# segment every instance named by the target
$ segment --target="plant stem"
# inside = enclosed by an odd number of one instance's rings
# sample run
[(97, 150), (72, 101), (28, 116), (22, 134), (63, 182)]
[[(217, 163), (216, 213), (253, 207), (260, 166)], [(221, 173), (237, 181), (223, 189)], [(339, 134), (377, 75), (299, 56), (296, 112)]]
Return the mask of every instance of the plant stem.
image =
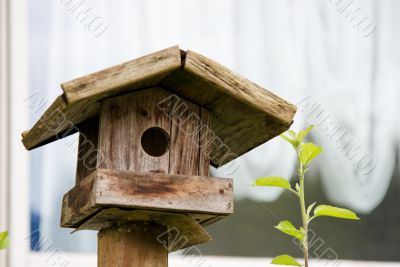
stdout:
[(300, 190), (299, 195), (302, 218), (304, 233), (303, 243), (304, 257), (305, 267), (308, 267), (308, 215), (306, 212), (305, 198), (304, 185), (304, 181), (305, 169), (303, 165), (299, 162), (299, 170)]

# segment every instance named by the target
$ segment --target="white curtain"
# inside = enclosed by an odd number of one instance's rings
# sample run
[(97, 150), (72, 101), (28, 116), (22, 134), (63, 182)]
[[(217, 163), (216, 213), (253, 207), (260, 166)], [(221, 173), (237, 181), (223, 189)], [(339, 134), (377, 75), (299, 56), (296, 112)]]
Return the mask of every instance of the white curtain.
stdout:
[[(365, 0), (354, 3), (362, 13), (374, 19), (377, 29), (366, 37), (366, 32), (354, 27), (350, 18), (339, 9), (347, 1), (333, 0), (279, 0), (241, 0), (173, 1), (151, 0), (83, 1), (84, 5), (90, 9), (90, 14), (100, 16), (98, 20), (106, 30), (98, 37), (82, 23), (72, 7), (75, 1), (69, 0), (53, 1), (47, 0), (45, 4), (50, 7), (48, 32), (35, 32), (48, 47), (45, 52), (48, 56), (31, 63), (34, 69), (47, 69), (46, 73), (37, 73), (46, 81), (43, 89), (36, 80), (32, 88), (40, 91), (51, 101), (60, 93), (60, 83), (178, 43), (182, 49), (191, 49), (212, 58), (293, 103), (300, 103), (307, 97), (320, 104), (325, 112), (354, 136), (354, 140), (373, 157), (376, 167), (368, 175), (360, 174), (349, 160), (326, 135), (323, 124), (312, 133), (311, 139), (324, 148), (324, 152), (313, 166), (321, 176), (326, 195), (334, 203), (367, 213), (374, 209), (386, 194), (393, 173), (399, 138), (399, 89), (399, 26), (400, 20), (398, 14), (400, 2), (394, 0), (380, 1)], [(290, 178), (295, 170), (295, 156), (288, 145), (277, 138), (238, 158), (240, 168), (233, 173), (228, 173), (222, 168), (212, 172), (218, 176), (230, 176), (234, 178), (236, 197), (267, 201), (274, 201), (281, 193), (280, 189), (261, 190), (250, 186), (253, 179), (265, 175), (279, 175)], [(60, 141), (40, 150), (42, 159), (39, 167), (43, 170), (40, 206), (43, 219), (42, 229), (47, 235), (64, 239), (58, 230), (60, 200), (62, 195), (73, 186), (75, 152)], [(311, 120), (300, 107), (293, 128), (297, 130), (305, 127)], [(73, 240), (67, 248), (75, 249), (78, 243)], [(86, 238), (83, 234), (78, 239)]]

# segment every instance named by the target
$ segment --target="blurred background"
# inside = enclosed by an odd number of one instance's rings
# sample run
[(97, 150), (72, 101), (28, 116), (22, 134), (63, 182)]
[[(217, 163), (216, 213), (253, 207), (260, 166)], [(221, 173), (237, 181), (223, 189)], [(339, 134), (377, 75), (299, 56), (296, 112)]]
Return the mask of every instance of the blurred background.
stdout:
[[(177, 44), (183, 49), (193, 50), (213, 59), (298, 106), (298, 110), (292, 129), (299, 130), (312, 123), (317, 126), (308, 139), (324, 147), (324, 152), (313, 164), (306, 181), (308, 202), (328, 203), (353, 209), (361, 215), (361, 222), (346, 221), (324, 218), (311, 226), (317, 243), (314, 258), (340, 259), (344, 266), (366, 266), (371, 260), (371, 266), (400, 266), (400, 173), (399, 169), (400, 113), (400, 32), (400, 1), (346, 0), (219, 0), (195, 1), (69, 0), (49, 1), (1, 0), (1, 63), (0, 194), (0, 230), (9, 229), (11, 234), (11, 248), (0, 253), (0, 266), (95, 266), (96, 233), (84, 231), (70, 234), (71, 230), (59, 228), (62, 195), (74, 186), (77, 150), (66, 145), (79, 136), (75, 135), (27, 153), (20, 142), (20, 133), (30, 128), (55, 98), (62, 93), (59, 83)], [(285, 252), (300, 258), (303, 253), (286, 237), (272, 227), (280, 220), (289, 219), (299, 224), (297, 201), (291, 195), (278, 189), (250, 187), (253, 179), (268, 175), (280, 175), (296, 182), (296, 160), (290, 147), (278, 137), (237, 159), (239, 168), (212, 169), (212, 175), (235, 178), (235, 214), (208, 228), (215, 241), (197, 247), (201, 255), (215, 266), (266, 266), (266, 258)], [(212, 266), (181, 262), (171, 266)]]

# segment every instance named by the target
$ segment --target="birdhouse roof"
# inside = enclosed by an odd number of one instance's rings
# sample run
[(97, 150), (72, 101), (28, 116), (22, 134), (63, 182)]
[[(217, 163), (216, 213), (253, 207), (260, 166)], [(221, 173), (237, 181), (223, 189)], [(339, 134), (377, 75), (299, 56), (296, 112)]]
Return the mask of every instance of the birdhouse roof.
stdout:
[(29, 150), (67, 136), (77, 131), (80, 123), (98, 115), (101, 100), (107, 98), (141, 89), (157, 86), (164, 88), (179, 96), (206, 108), (211, 113), (211, 131), (218, 141), (212, 143), (211, 160), (214, 165), (219, 166), (228, 162), (276, 136), (289, 128), (296, 110), (295, 106), (287, 102), (274, 94), (208, 58), (190, 50), (186, 51), (181, 51), (177, 45), (136, 59), (128, 62), (105, 69), (62, 84), (63, 94), (58, 96), (32, 128), (22, 134), (22, 140), (25, 147)]

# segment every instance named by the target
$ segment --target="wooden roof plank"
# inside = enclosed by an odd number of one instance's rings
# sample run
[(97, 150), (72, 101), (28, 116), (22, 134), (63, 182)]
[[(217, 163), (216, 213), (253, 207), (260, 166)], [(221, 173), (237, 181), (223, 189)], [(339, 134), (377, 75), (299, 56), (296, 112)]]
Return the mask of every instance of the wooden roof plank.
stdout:
[(189, 72), (192, 73), (208, 82), (227, 94), (239, 100), (249, 106), (253, 107), (274, 117), (284, 123), (291, 124), (293, 116), (296, 110), (295, 106), (247, 79), (237, 74), (218, 63), (204, 56), (192, 51), (188, 50), (186, 54), (184, 69)]
[(23, 138), (23, 144), (28, 150), (44, 139), (49, 138), (54, 135), (52, 129), (57, 130), (57, 127), (54, 122), (59, 121), (56, 117), (60, 117), (59, 111), (64, 110), (67, 106), (67, 104), (62, 96), (58, 96), (54, 102), (50, 106), (40, 118), (31, 129), (31, 130), (23, 132), (22, 136)]
[(71, 104), (82, 100), (101, 95), (103, 97), (116, 94), (119, 91), (121, 91), (133, 85), (142, 83), (146, 81), (169, 73), (176, 69), (181, 67), (181, 56), (179, 46), (174, 46), (148, 55), (147, 55), (125, 63), (114, 66), (68, 82), (63, 83), (62, 85), (67, 103)]
[(100, 104), (89, 100), (82, 101), (75, 104), (67, 105), (62, 94), (60, 95), (45, 112), (34, 126), (27, 132), (24, 131), (22, 141), (25, 147), (29, 150), (46, 144), (56, 140), (61, 139), (79, 130), (79, 125), (80, 123), (97, 115), (99, 111)]

